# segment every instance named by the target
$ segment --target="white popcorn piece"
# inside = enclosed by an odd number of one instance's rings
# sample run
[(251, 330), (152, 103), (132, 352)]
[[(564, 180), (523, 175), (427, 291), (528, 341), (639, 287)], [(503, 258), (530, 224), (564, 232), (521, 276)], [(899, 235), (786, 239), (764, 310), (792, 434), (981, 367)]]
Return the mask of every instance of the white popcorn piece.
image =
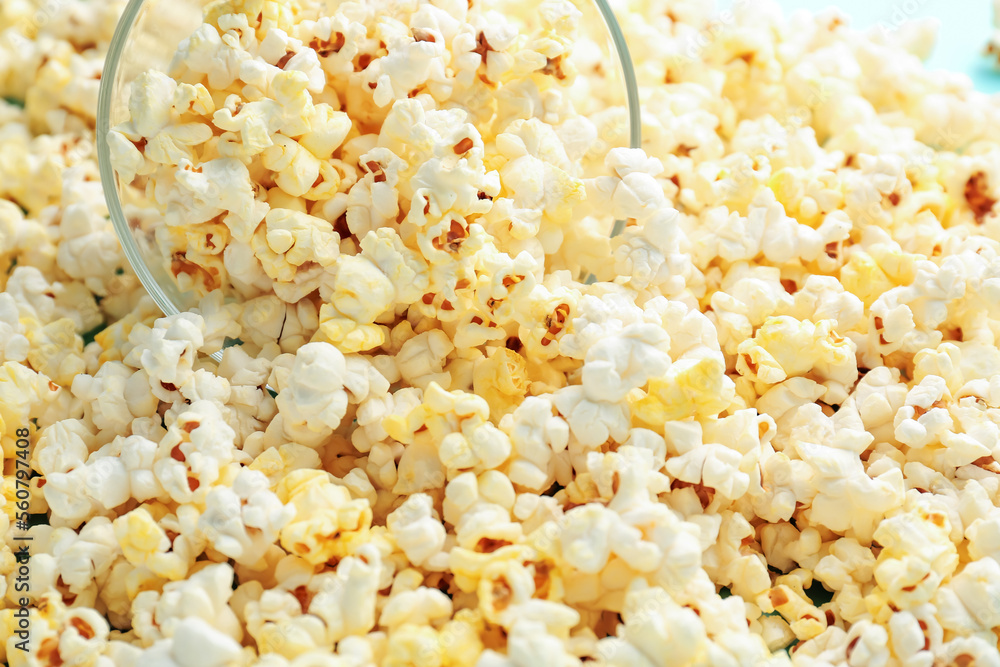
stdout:
[(430, 496), (420, 493), (409, 496), (405, 502), (387, 517), (387, 528), (412, 564), (422, 566), (427, 560), (440, 552), (444, 546), (446, 534), (443, 526), (435, 516)]
[(585, 448), (595, 448), (611, 439), (621, 442), (627, 437), (629, 424), (627, 408), (621, 404), (591, 401), (586, 398), (584, 388), (577, 386), (562, 388), (553, 394), (553, 404), (569, 425), (572, 436)]
[(582, 384), (589, 400), (596, 401), (619, 402), (633, 389), (644, 386), (650, 378), (661, 376), (668, 370), (671, 360), (666, 351), (669, 347), (669, 336), (655, 324), (633, 324), (624, 328), (619, 336), (611, 336), (600, 341), (588, 349), (582, 373)]
[(380, 618), (380, 624), (391, 629), (405, 624), (420, 625), (430, 624), (434, 621), (450, 617), (453, 613), (451, 600), (442, 592), (431, 588), (421, 587), (413, 591), (408, 591), (392, 596), (383, 609)]
[(552, 404), (543, 397), (528, 397), (510, 414), (500, 421), (500, 428), (509, 434), (515, 456), (510, 465), (508, 474), (511, 481), (532, 490), (541, 491), (550, 486), (555, 474), (555, 456), (566, 450), (569, 443), (569, 426), (565, 420), (552, 414)]
[(443, 331), (433, 330), (415, 336), (404, 343), (396, 356), (396, 364), (402, 378), (413, 386), (426, 390), (432, 382), (447, 388), (451, 385), (450, 375), (443, 369), (445, 358), (454, 351), (454, 346)]
[(294, 515), (292, 508), (284, 506), (270, 490), (268, 481), (263, 473), (244, 469), (237, 474), (230, 489), (225, 487), (214, 487), (205, 498), (206, 509), (198, 520), (198, 527), (217, 551), (234, 559), (238, 563), (251, 565), (257, 562), (274, 542), (284, 526)]
[(165, 584), (162, 593), (154, 591), (144, 591), (138, 594), (133, 602), (134, 629), (136, 636), (149, 643), (164, 638), (173, 637), (178, 626), (187, 619), (197, 619), (201, 624), (238, 641), (242, 636), (242, 629), (237, 618), (227, 604), (232, 594), (233, 571), (229, 564), (212, 564), (203, 568), (185, 580)]
[(373, 545), (362, 545), (357, 555), (344, 558), (338, 566), (335, 576), (323, 575), (316, 588), (316, 593), (309, 606), (310, 611), (323, 619), (327, 626), (329, 635), (334, 642), (353, 636), (360, 636), (372, 630), (376, 623), (376, 597), (380, 581), (381, 563), (379, 552)]
[(331, 345), (324, 343), (311, 343), (301, 347), (296, 354), (287, 385), (276, 398), (280, 412), (293, 422), (304, 423), (310, 430), (335, 429), (346, 413), (348, 398), (344, 386), (347, 368), (343, 354)]

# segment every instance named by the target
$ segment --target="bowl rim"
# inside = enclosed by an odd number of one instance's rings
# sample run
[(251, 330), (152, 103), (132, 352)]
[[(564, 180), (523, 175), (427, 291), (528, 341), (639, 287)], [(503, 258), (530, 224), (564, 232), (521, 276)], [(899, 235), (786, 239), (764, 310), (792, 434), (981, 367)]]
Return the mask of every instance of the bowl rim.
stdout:
[(117, 175), (112, 167), (107, 137), (110, 130), (110, 121), (112, 98), (120, 61), (130, 32), (146, 0), (129, 0), (117, 24), (106, 56), (99, 89), (96, 125), (96, 139), (99, 173), (106, 203), (116, 234), (129, 263), (147, 292), (166, 316), (175, 315), (181, 312), (175, 303), (168, 297), (152, 274), (137, 244), (123, 210), (117, 187)]
[[(99, 172), (106, 204), (114, 229), (127, 259), (146, 291), (166, 316), (176, 315), (183, 311), (168, 295), (153, 274), (141, 252), (124, 213), (119, 193), (117, 176), (111, 163), (108, 141), (112, 101), (120, 62), (129, 36), (146, 0), (129, 0), (119, 19), (106, 55), (99, 88), (96, 124), (96, 144)], [(634, 66), (625, 36), (608, 0), (589, 0), (596, 5), (610, 37), (626, 91), (626, 105), (629, 127), (629, 148), (641, 148), (641, 116), (638, 86)], [(625, 229), (625, 220), (616, 220), (610, 236), (615, 237)]]

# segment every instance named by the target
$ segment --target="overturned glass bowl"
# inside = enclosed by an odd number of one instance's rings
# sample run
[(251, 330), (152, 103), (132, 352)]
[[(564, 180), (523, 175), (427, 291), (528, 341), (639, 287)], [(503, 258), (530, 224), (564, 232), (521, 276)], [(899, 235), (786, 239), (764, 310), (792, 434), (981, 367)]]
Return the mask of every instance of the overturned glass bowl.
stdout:
[[(203, 22), (227, 13), (242, 25), (245, 15), (255, 48), (267, 21), (280, 21), (282, 12), (306, 12), (307, 19), (323, 20), (323, 3), (280, 3), (259, 0), (221, 0), (212, 4), (201, 0), (132, 0), (124, 12), (111, 44), (101, 82), (97, 123), (97, 142), (100, 170), (111, 218), (127, 258), (149, 294), (167, 316), (192, 309), (208, 291), (221, 290), (227, 300), (243, 302), (263, 293), (223, 270), (206, 271), (185, 255), (184, 212), (170, 209), (151, 174), (136, 175), (121, 167), (122, 133), (112, 138), (110, 133), (157, 103), (155, 87), (146, 86), (133, 100), (133, 82), (154, 70), (182, 80), (192, 72), (186, 63), (179, 68), (177, 54), (180, 46), (188, 53), (206, 47)], [(481, 27), (472, 52), (482, 56), (477, 77), (487, 85), (478, 87), (479, 100), (473, 93), (440, 106), (468, 110), (506, 84), (488, 81), (487, 52), (495, 50), (484, 35), (496, 25), (507, 23), (506, 37), (516, 43), (552, 45), (553, 25), (565, 20), (566, 8), (575, 5), (572, 51), (565, 57), (548, 58), (540, 73), (574, 82), (561, 88), (577, 114), (604, 120), (579, 163), (578, 177), (587, 176), (584, 164), (599, 165), (610, 148), (640, 146), (640, 121), (637, 85), (625, 40), (607, 0), (573, 0), (569, 3), (528, 3), (523, 0), (475, 0)], [(372, 59), (364, 54), (354, 57), (353, 72), (326, 65), (326, 59), (338, 56), (350, 26), (342, 22), (327, 30), (327, 38), (298, 43), (315, 51), (325, 74), (327, 87), (340, 87), (340, 95), (313, 94), (317, 102), (331, 100), (353, 119), (355, 110), (369, 112), (382, 81), (362, 81)], [(504, 93), (507, 107), (534, 103), (534, 115), (546, 120), (546, 96), (515, 90)], [(220, 111), (228, 100), (229, 116), (238, 115), (243, 102), (232, 103), (234, 83), (230, 81), (223, 93), (212, 91), (211, 106)], [(337, 205), (324, 206), (313, 198), (310, 212), (333, 210), (326, 218), (342, 239), (348, 233)], [(447, 0), (413, 4), (439, 17), (438, 21), (450, 12), (465, 12)], [(292, 51), (271, 64), (279, 70), (295, 69), (298, 54)], [(414, 27), (404, 38), (413, 41), (435, 41), (434, 32)], [(334, 11), (363, 13), (364, 3), (328, 3)], [(220, 155), (215, 145), (184, 168), (198, 173), (200, 159)], [(128, 140), (145, 156), (146, 139), (134, 130)], [(220, 143), (228, 141), (223, 130), (208, 124), (201, 132), (211, 131)], [(253, 173), (263, 172), (258, 156), (244, 161)], [(198, 243), (210, 253), (214, 237), (207, 231)], [(351, 37), (373, 44), (381, 37), (370, 33)], [(367, 83), (369, 89), (355, 95), (343, 88), (352, 82), (356, 89)], [(622, 230), (623, 222), (607, 220), (612, 236)], [(358, 162), (353, 151), (354, 166), (362, 176), (372, 168)], [(328, 159), (351, 158), (342, 146)], [(425, 86), (413, 90), (409, 96), (434, 93)], [(473, 143), (467, 138), (455, 146), (456, 154)], [(222, 236), (228, 235), (219, 215), (214, 222)], [(271, 198), (269, 206), (281, 205), (283, 194)], [(352, 136), (371, 130), (353, 125)], [(259, 200), (268, 196), (260, 188), (254, 187)], [(350, 82), (336, 81), (337, 76), (354, 77)], [(399, 30), (399, 26), (381, 27), (379, 31)], [(208, 225), (211, 221), (193, 220), (194, 225)], [(238, 25), (233, 33), (243, 39)], [(377, 47), (386, 52), (385, 40)], [(576, 71), (586, 76), (564, 75)], [(208, 73), (209, 87), (215, 74)]]

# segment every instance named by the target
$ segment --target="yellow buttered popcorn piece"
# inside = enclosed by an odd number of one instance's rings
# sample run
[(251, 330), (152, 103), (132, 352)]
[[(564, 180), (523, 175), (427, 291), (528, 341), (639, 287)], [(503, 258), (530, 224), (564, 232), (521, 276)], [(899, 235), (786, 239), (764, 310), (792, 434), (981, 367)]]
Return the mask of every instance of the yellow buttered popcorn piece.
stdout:
[(856, 346), (852, 340), (842, 337), (832, 330), (831, 321), (825, 320), (815, 323), (786, 316), (769, 317), (752, 338), (741, 343), (737, 349), (737, 372), (767, 384), (779, 383), (789, 377), (801, 376), (813, 373), (824, 379), (852, 386), (857, 377)]
[(486, 399), (490, 406), (490, 417), (495, 422), (511, 412), (518, 406), (527, 392), (528, 384), (527, 366), (525, 358), (505, 347), (497, 347), (489, 357), (477, 361), (474, 366), (473, 379), (475, 393)]
[(280, 544), (289, 552), (315, 565), (323, 563), (335, 556), (341, 557), (349, 554), (362, 543), (371, 526), (372, 510), (367, 500), (352, 499), (350, 491), (345, 487), (333, 483), (331, 474), (321, 470), (300, 469), (291, 472), (277, 485), (275, 492), (281, 503), (295, 507), (295, 516), (280, 532)]
[(840, 280), (846, 290), (856, 295), (863, 301), (867, 309), (883, 294), (894, 287), (911, 284), (916, 276), (917, 262), (924, 258), (919, 255), (899, 251), (884, 244), (875, 244), (865, 250), (858, 249), (853, 250), (847, 263), (841, 268)]
[(725, 377), (725, 364), (717, 356), (706, 356), (701, 358), (680, 360), (674, 363), (663, 377), (650, 379), (647, 394), (637, 400), (630, 396), (629, 401), (635, 418), (661, 432), (664, 422), (694, 417), (701, 419), (716, 415), (729, 406), (735, 396), (735, 387), (730, 379)]
[(170, 546), (170, 541), (166, 533), (158, 524), (152, 515), (144, 507), (140, 507), (114, 521), (115, 536), (118, 540), (125, 558), (134, 565), (144, 565), (153, 555), (166, 551)]
[(278, 28), (287, 31), (293, 26), (293, 3), (288, 0), (217, 0), (206, 7), (203, 14), (204, 21), (209, 24), (218, 25), (220, 17), (232, 14), (244, 14), (252, 26), (258, 26), (258, 33), (262, 38), (270, 28)]
[(895, 286), (872, 256), (860, 250), (852, 253), (849, 261), (841, 269), (840, 279), (845, 289), (861, 299), (867, 308), (883, 293)]
[(334, 266), (336, 271), (330, 302), (321, 306), (319, 316), (320, 324), (316, 339), (331, 342), (344, 352), (355, 352), (369, 350), (383, 344), (386, 339), (386, 327), (374, 322), (380, 315), (393, 307), (398, 292), (392, 281), (373, 261), (362, 255), (341, 255)]
[(324, 304), (320, 310), (320, 316), (321, 324), (318, 332), (314, 335), (313, 340), (329, 342), (344, 352), (357, 352), (370, 350), (383, 344), (386, 338), (386, 327), (374, 324), (360, 324), (342, 316), (329, 304)]
[(32, 347), (28, 355), (28, 363), (37, 371), (46, 375), (58, 384), (66, 386), (72, 383), (72, 378), (86, 369), (83, 353), (82, 339), (78, 336), (73, 321), (67, 318), (61, 318), (42, 327), (27, 329), (26, 335)]
[(337, 277), (331, 301), (333, 306), (347, 317), (358, 322), (371, 322), (381, 313), (391, 306), (395, 293), (395, 289), (390, 279), (372, 262), (365, 257), (355, 256), (346, 256), (337, 262)]

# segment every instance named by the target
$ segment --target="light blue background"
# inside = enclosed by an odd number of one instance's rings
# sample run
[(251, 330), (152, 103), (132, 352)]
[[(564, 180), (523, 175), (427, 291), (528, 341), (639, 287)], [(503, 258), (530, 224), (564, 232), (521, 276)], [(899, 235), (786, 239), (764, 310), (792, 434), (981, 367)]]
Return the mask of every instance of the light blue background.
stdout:
[[(992, 69), (989, 58), (981, 55), (992, 29), (992, 0), (776, 0), (788, 12), (797, 9), (821, 10), (830, 6), (837, 6), (852, 18), (852, 27), (863, 29), (883, 22), (890, 26), (902, 17), (911, 18), (931, 17), (939, 21), (938, 37), (935, 48), (927, 64), (932, 69), (944, 69), (964, 72), (970, 76), (978, 89), (990, 93), (1000, 92), (1000, 73)], [(721, 6), (729, 3), (724, 1), (717, 4)]]

